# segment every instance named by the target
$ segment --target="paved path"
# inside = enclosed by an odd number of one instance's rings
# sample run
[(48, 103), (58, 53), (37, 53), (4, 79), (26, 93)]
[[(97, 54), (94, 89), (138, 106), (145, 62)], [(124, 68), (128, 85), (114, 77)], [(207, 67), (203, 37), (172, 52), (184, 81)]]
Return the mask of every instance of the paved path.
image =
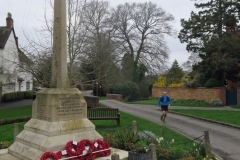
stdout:
[(23, 106), (32, 105), (33, 99), (24, 99), (20, 101), (19, 101), (4, 103), (0, 103), (0, 109), (11, 108), (19, 107)]
[[(195, 138), (203, 135), (204, 131), (209, 131), (212, 150), (214, 152), (225, 160), (240, 160), (240, 129), (211, 122), (205, 121), (190, 117), (169, 113), (166, 122), (167, 120), (166, 126), (178, 132), (191, 138)], [(106, 106), (118, 108), (122, 111), (148, 120), (157, 123), (162, 124), (159, 117), (160, 117), (161, 111), (157, 106), (147, 105), (126, 104), (119, 101), (113, 100), (101, 100), (100, 103)], [(218, 109), (226, 110), (230, 109), (224, 107)], [(177, 108), (172, 106), (169, 108)], [(193, 108), (197, 109), (196, 107)]]

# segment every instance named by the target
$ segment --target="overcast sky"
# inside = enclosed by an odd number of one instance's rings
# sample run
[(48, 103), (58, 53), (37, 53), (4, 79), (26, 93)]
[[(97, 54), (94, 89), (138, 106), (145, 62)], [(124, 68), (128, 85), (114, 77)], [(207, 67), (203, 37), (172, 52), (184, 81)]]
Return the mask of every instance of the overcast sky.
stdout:
[[(24, 40), (23, 31), (29, 36), (34, 35), (34, 28), (40, 27), (43, 19), (44, 9), (48, 3), (43, 0), (0, 0), (0, 26), (6, 25), (6, 21), (7, 13), (10, 12), (14, 21), (14, 27), (16, 34), (19, 38), (20, 46), (23, 42), (24, 44)], [(175, 20), (173, 24), (172, 24), (177, 31), (181, 30), (180, 21), (181, 18), (188, 19), (192, 10), (195, 10), (194, 5), (195, 1), (189, 0), (151, 0), (151, 2), (155, 3), (166, 11), (174, 16)], [(171, 66), (172, 62), (176, 59), (180, 65), (188, 59), (189, 54), (186, 50), (186, 44), (181, 44), (178, 38), (166, 37), (167, 44), (170, 50), (170, 54), (169, 65)], [(144, 2), (148, 2), (148, 0), (109, 0), (111, 7), (115, 7), (119, 4), (122, 4), (126, 2), (134, 2), (139, 3)]]

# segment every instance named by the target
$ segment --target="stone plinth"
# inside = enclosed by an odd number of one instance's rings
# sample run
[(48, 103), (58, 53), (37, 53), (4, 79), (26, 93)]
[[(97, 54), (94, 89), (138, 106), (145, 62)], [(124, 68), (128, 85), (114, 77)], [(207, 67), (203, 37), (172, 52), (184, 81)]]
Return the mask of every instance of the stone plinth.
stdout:
[(87, 113), (86, 102), (83, 97), (81, 92), (78, 89), (74, 88), (69, 88), (65, 89), (59, 88), (52, 88), (50, 89), (44, 89), (38, 92), (36, 100), (33, 103), (32, 118), (51, 122), (59, 122), (57, 121), (76, 119), (83, 118), (87, 118)]
[(51, 89), (44, 89), (38, 92), (35, 101), (33, 102), (32, 117), (29, 121), (25, 124), (24, 129), (17, 137), (15, 142), (10, 146), (8, 152), (13, 155), (21, 159), (28, 160), (35, 160), (39, 159), (44, 152), (49, 151), (57, 151), (64, 150), (66, 143), (71, 140), (80, 141), (83, 139), (88, 139), (92, 141), (103, 138), (97, 131), (96, 133), (95, 127), (92, 123), (87, 117), (87, 106), (82, 94), (78, 89), (72, 88), (65, 89), (57, 88), (53, 88)]

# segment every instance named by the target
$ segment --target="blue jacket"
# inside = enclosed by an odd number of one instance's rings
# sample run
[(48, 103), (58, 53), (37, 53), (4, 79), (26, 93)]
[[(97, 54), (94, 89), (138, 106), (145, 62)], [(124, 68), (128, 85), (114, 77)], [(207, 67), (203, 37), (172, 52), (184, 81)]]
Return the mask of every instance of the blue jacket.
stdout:
[(158, 102), (158, 106), (165, 105), (169, 105), (167, 104), (171, 103), (171, 101), (170, 97), (166, 95), (167, 96), (160, 96)]

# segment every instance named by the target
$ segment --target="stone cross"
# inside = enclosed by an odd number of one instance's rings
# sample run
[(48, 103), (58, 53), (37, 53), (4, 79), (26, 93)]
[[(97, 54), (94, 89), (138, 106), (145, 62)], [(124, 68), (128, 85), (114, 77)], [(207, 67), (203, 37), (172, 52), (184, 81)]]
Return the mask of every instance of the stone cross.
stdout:
[(66, 38), (67, 40), (66, 33), (66, 0), (54, 0), (54, 21), (53, 40), (53, 46), (52, 65), (52, 74), (50, 84), (50, 88), (70, 88), (69, 77), (68, 79), (67, 68), (67, 47)]

